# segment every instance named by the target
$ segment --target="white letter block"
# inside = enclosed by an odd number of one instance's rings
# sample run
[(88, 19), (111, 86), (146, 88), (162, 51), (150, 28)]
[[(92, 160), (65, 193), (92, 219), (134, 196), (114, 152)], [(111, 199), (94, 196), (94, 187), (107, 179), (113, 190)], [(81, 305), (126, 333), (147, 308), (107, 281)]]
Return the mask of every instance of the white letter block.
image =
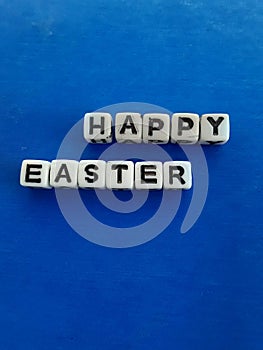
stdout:
[(200, 144), (216, 144), (220, 145), (226, 143), (229, 139), (230, 132), (229, 115), (227, 114), (205, 114), (201, 116), (201, 129)]
[(50, 162), (41, 160), (35, 160), (25, 159), (27, 160), (23, 160), (21, 167), (20, 178), (20, 183), (21, 185), (26, 187), (41, 188), (50, 189), (51, 187), (49, 182), (50, 168)]
[(191, 163), (187, 161), (169, 161), (164, 163), (164, 188), (167, 189), (190, 189), (192, 186), (192, 182)]
[(169, 142), (170, 132), (170, 118), (168, 114), (154, 113), (156, 114), (144, 114), (143, 119), (143, 142), (146, 143), (155, 143), (159, 144), (163, 143), (167, 143)]
[(135, 188), (140, 190), (143, 189), (162, 189), (163, 183), (163, 167), (161, 162), (155, 161), (146, 161), (144, 162), (137, 162), (135, 165)]
[(55, 187), (56, 188), (77, 188), (78, 186), (77, 179), (78, 181), (78, 167), (79, 163), (77, 161), (73, 160), (68, 160), (56, 159), (51, 162), (50, 181), (51, 186)]
[(174, 143), (179, 142), (177, 143), (193, 144), (197, 143), (199, 139), (199, 116), (198, 114), (188, 113), (176, 113), (172, 115), (171, 132), (171, 142)]
[(140, 114), (138, 113), (117, 113), (115, 119), (115, 136), (118, 143), (141, 143), (142, 141), (142, 118)]
[(133, 189), (134, 183), (134, 163), (131, 161), (108, 161), (106, 165), (106, 187), (109, 189), (126, 189), (130, 190)]
[(111, 143), (112, 141), (112, 118), (110, 114), (108, 113), (103, 113), (96, 112), (92, 113), (86, 113), (84, 117), (84, 137), (87, 142), (92, 143)]
[(80, 188), (89, 188), (104, 189), (105, 187), (105, 178), (106, 166), (106, 162), (102, 160), (83, 160), (79, 162), (78, 179), (78, 183)]

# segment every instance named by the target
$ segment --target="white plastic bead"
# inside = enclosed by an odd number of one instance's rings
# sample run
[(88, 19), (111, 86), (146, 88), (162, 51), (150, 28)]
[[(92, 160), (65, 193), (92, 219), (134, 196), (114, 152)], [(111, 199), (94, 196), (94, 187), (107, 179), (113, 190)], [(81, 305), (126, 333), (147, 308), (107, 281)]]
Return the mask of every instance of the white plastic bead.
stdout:
[(191, 163), (187, 161), (169, 161), (164, 163), (164, 188), (167, 189), (190, 189), (192, 186), (192, 182)]
[(225, 143), (229, 140), (230, 132), (229, 115), (227, 114), (205, 114), (201, 116), (201, 128), (200, 143), (203, 144), (213, 144), (220, 145)]
[(122, 143), (141, 143), (142, 141), (142, 118), (140, 114), (138, 113), (117, 113), (115, 119), (115, 135), (117, 142)]
[(134, 163), (131, 161), (108, 161), (106, 167), (106, 187), (109, 189), (129, 189), (129, 190), (133, 189), (134, 185)]
[(20, 183), (21, 185), (26, 187), (41, 188), (50, 189), (51, 187), (49, 182), (50, 168), (50, 162), (42, 160), (38, 160), (26, 159), (27, 160), (23, 160), (21, 167), (20, 178)]
[(102, 160), (83, 160), (79, 162), (78, 177), (78, 183), (80, 188), (89, 188), (104, 189), (105, 187), (105, 180), (106, 162)]
[(161, 162), (156, 161), (147, 161), (143, 162), (137, 162), (135, 165), (135, 188), (138, 189), (162, 189), (163, 185), (163, 167)]
[(149, 143), (164, 144), (169, 142), (170, 132), (170, 118), (168, 114), (155, 113), (153, 114), (144, 114), (143, 119), (143, 142), (145, 143)]
[(198, 114), (188, 113), (176, 113), (172, 115), (171, 130), (171, 142), (174, 143), (178, 142), (176, 143), (194, 144), (198, 142), (199, 138), (199, 116)]
[(87, 142), (92, 143), (111, 143), (112, 141), (112, 118), (110, 114), (108, 113), (103, 113), (96, 112), (92, 113), (86, 113), (84, 117), (84, 137)]
[(77, 188), (78, 186), (78, 162), (74, 160), (66, 160), (56, 159), (51, 162), (50, 179), (50, 185), (56, 188)]

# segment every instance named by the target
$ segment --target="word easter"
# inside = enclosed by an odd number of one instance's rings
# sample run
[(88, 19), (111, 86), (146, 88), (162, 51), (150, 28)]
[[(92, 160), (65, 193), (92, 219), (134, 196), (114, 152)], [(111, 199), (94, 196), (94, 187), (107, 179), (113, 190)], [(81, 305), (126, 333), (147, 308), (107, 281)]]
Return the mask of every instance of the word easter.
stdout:
[(40, 160), (23, 160), (20, 175), (20, 183), (22, 186), (38, 188), (68, 188), (103, 189), (105, 188), (122, 190), (126, 189), (130, 190), (134, 188), (139, 190), (142, 189), (190, 189), (192, 185), (191, 163), (187, 161), (170, 161), (162, 163), (158, 161), (145, 161), (133, 163), (132, 161), (110, 161), (106, 162), (102, 160), (83, 160), (79, 162), (74, 160), (66, 160), (56, 159), (51, 162)]
[[(201, 144), (223, 144), (228, 141), (230, 130), (228, 114), (203, 114), (200, 119), (198, 114), (188, 113), (174, 113), (171, 118), (168, 114), (157, 113), (145, 114), (143, 116), (139, 113), (117, 113), (115, 117), (115, 137), (118, 143), (151, 143), (164, 144), (169, 142), (187, 144), (194, 144), (198, 142)], [(112, 130), (113, 122), (111, 114), (96, 112), (94, 113), (86, 113), (84, 117), (84, 137), (87, 142), (92, 143), (112, 143)]]

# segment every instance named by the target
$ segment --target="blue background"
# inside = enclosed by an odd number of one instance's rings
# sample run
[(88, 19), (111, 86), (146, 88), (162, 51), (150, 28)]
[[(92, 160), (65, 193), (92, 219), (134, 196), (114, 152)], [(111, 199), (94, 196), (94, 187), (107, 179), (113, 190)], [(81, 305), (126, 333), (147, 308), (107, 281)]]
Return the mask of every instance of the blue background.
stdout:
[[(0, 0), (0, 55), (1, 177), (0, 296), (0, 350), (33, 349), (203, 349), (263, 350), (263, 312), (262, 165), (262, 112), (263, 4), (261, 0), (229, 1), (194, 0), (92, 1)], [(70, 228), (59, 211), (54, 191), (34, 191), (19, 187), (18, 180), (21, 160), (25, 158), (54, 159), (64, 135), (85, 113), (111, 104), (128, 101), (140, 101), (160, 105), (172, 111), (213, 112), (228, 112), (231, 117), (231, 141), (222, 147), (205, 147), (210, 177), (208, 198), (203, 213), (191, 231), (182, 236), (179, 231), (190, 197), (190, 193), (184, 194), (179, 213), (167, 229), (155, 239), (138, 247), (126, 249), (111, 249), (95, 245), (83, 239)]]

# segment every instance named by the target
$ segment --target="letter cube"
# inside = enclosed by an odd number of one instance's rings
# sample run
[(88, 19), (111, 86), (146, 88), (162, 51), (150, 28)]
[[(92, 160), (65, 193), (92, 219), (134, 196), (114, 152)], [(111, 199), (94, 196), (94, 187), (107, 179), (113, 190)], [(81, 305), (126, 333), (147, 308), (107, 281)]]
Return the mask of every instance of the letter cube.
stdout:
[(79, 163), (77, 161), (73, 160), (68, 160), (56, 159), (51, 162), (50, 181), (51, 186), (55, 187), (56, 188), (77, 188), (78, 186), (78, 167)]
[(104, 189), (105, 187), (105, 178), (106, 166), (106, 162), (102, 160), (83, 160), (79, 162), (78, 179), (78, 183), (80, 188), (84, 188), (89, 189), (89, 188)]
[(89, 143), (111, 143), (112, 141), (112, 118), (110, 114), (106, 113), (95, 112), (93, 113), (86, 113), (84, 117), (84, 136), (85, 140)]
[(205, 114), (201, 116), (201, 127), (200, 144), (213, 144), (220, 145), (226, 143), (229, 139), (230, 134), (230, 130), (229, 115), (227, 114)]
[(25, 159), (27, 160), (23, 160), (21, 167), (20, 178), (20, 183), (22, 186), (36, 188), (41, 188), (50, 189), (51, 187), (49, 182), (50, 170), (50, 162), (42, 160), (37, 160)]
[(170, 118), (168, 114), (156, 113), (152, 114), (144, 114), (143, 119), (143, 142), (146, 143), (151, 143), (164, 144), (169, 142), (170, 134)]
[(126, 189), (130, 190), (133, 189), (134, 185), (134, 163), (131, 161), (108, 161), (106, 167), (106, 187), (109, 189)]
[(163, 185), (163, 167), (161, 162), (155, 161), (146, 161), (144, 162), (137, 162), (135, 165), (135, 188), (140, 190), (145, 189), (162, 189)]
[(141, 143), (142, 141), (142, 118), (140, 114), (138, 113), (117, 113), (115, 119), (115, 136), (118, 143)]
[(169, 161), (164, 163), (164, 189), (190, 189), (192, 186), (192, 182), (191, 163), (187, 161)]
[(198, 114), (188, 113), (176, 113), (172, 115), (171, 130), (171, 142), (174, 143), (178, 142), (176, 143), (194, 144), (198, 142), (199, 138), (199, 116)]

